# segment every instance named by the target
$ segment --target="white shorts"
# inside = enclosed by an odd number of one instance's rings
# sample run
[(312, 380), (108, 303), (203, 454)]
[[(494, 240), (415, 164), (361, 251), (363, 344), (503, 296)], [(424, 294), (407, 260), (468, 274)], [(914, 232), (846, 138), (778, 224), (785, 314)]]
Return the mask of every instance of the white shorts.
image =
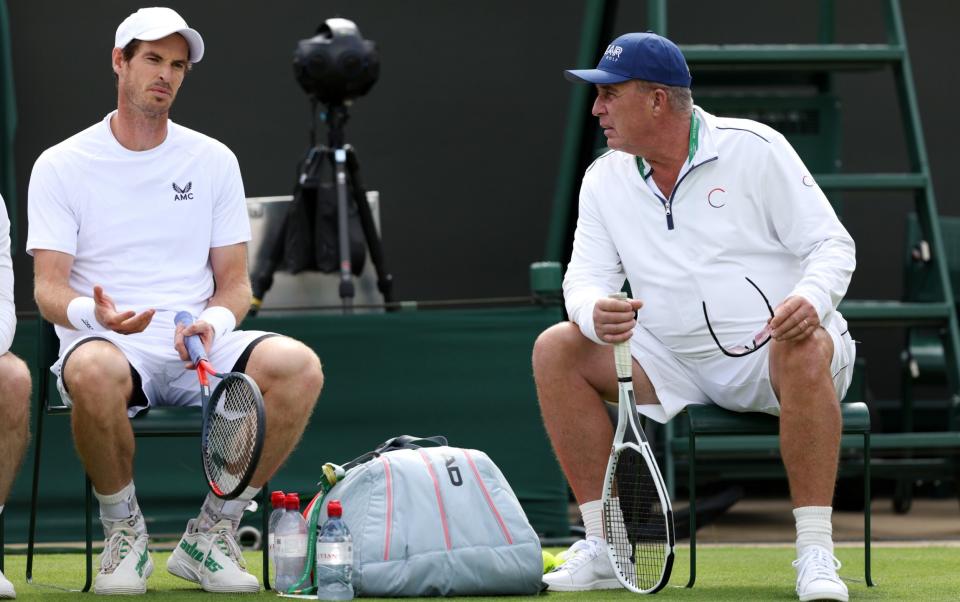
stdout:
[[(743, 357), (729, 357), (719, 352), (702, 359), (694, 359), (673, 354), (644, 328), (637, 327), (631, 340), (631, 352), (652, 383), (660, 404), (637, 404), (638, 412), (664, 424), (690, 404), (713, 404), (737, 412), (761, 412), (779, 416), (780, 406), (772, 386), (769, 371), (770, 345)], [(831, 372), (838, 399), (843, 398), (852, 380), (856, 350), (856, 346), (843, 319), (837, 316), (823, 326), (833, 341), (834, 352), (831, 364)]]
[[(64, 361), (77, 346), (92, 339), (107, 340), (119, 348), (139, 377), (143, 396), (134, 390), (127, 416), (132, 417), (150, 406), (199, 406), (201, 402), (196, 371), (187, 369), (173, 346), (174, 329), (171, 322), (158, 312), (148, 330), (134, 335), (124, 335), (109, 331), (95, 332), (72, 341), (50, 369), (57, 376), (57, 387), (65, 404), (71, 407), (72, 403), (63, 381), (62, 368)], [(235, 331), (215, 340), (209, 355), (209, 359), (214, 368), (221, 372), (231, 371), (237, 362), (251, 344), (261, 338), (276, 335), (262, 331)], [(211, 377), (211, 390), (219, 379)]]

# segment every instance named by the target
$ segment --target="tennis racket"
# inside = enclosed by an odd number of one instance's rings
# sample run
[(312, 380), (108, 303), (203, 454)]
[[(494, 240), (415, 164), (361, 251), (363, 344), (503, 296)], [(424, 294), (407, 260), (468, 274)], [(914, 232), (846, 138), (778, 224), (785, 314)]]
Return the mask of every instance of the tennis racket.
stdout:
[[(258, 386), (248, 375), (239, 372), (219, 373), (211, 365), (198, 334), (185, 337), (184, 343), (196, 368), (200, 386), (203, 410), (201, 437), (201, 452), (204, 475), (212, 492), (218, 497), (229, 500), (241, 494), (250, 483), (260, 458), (264, 441), (266, 426), (263, 398)], [(180, 311), (175, 318), (175, 323), (179, 326), (187, 327), (195, 321), (191, 313)], [(208, 378), (209, 374), (220, 379), (211, 396)]]
[[(632, 359), (628, 340), (615, 345), (614, 349), (619, 388), (618, 421), (606, 472), (602, 497), (604, 528), (608, 554), (620, 584), (633, 592), (646, 594), (658, 592), (669, 581), (674, 557), (674, 527), (671, 503), (653, 453), (639, 423), (632, 381)], [(619, 299), (627, 299), (625, 292), (610, 296)]]

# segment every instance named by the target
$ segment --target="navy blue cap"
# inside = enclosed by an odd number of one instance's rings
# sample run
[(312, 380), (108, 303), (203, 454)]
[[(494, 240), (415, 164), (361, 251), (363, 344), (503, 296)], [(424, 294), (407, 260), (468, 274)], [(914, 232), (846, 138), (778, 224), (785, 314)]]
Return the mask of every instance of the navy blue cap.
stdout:
[(595, 69), (565, 70), (565, 78), (571, 81), (598, 84), (612, 84), (635, 79), (659, 83), (671, 86), (690, 87), (691, 79), (690, 71), (680, 50), (673, 42), (652, 32), (625, 34), (615, 39), (607, 48)]

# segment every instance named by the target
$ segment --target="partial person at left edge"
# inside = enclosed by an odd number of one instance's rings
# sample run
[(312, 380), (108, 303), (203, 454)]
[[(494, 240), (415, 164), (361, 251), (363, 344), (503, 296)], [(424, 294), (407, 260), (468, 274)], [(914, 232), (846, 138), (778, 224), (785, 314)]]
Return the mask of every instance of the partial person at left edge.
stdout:
[[(28, 423), (31, 388), (31, 376), (27, 365), (10, 351), (17, 324), (14, 303), (14, 279), (11, 256), (10, 223), (3, 198), (0, 196), (0, 515), (3, 509), (25, 449), (29, 435)], [(17, 596), (13, 585), (0, 570), (0, 599), (12, 599)]]
[[(235, 534), (244, 509), (293, 450), (303, 433), (324, 381), (320, 361), (311, 349), (291, 338), (263, 332), (234, 330), (247, 312), (251, 297), (246, 248), (251, 234), (238, 160), (223, 143), (169, 120), (169, 112), (192, 66), (202, 59), (205, 47), (201, 36), (170, 8), (154, 7), (137, 10), (118, 25), (111, 57), (117, 85), (117, 107), (99, 122), (43, 152), (36, 162), (30, 179), (28, 252), (34, 256), (36, 302), (43, 316), (56, 325), (61, 355), (52, 368), (62, 397), (70, 406), (75, 447), (94, 486), (106, 540), (93, 590), (99, 594), (144, 594), (154, 566), (148, 551), (146, 525), (136, 497), (133, 476), (134, 437), (128, 418), (153, 406), (190, 406), (202, 403), (182, 337), (199, 334), (212, 364), (222, 371), (242, 371), (254, 379), (263, 393), (267, 428), (262, 455), (250, 486), (235, 500), (225, 501), (209, 493), (198, 516), (188, 522), (184, 535), (166, 564), (169, 572), (213, 592), (257, 592), (260, 582), (246, 568)], [(182, 309), (198, 317), (187, 329), (175, 327), (173, 316)]]

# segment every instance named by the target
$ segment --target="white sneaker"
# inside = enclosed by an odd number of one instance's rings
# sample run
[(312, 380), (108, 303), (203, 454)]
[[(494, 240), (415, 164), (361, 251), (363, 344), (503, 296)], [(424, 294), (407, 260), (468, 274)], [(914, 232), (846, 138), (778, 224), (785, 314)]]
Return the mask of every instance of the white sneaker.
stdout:
[(241, 549), (235, 539), (235, 535), (230, 521), (225, 519), (217, 523), (207, 532), (196, 531), (196, 519), (192, 519), (188, 522), (187, 529), (177, 547), (168, 559), (167, 568), (171, 574), (201, 585), (202, 589), (209, 592), (246, 593), (258, 593), (261, 587), (256, 577), (247, 572)]
[(153, 570), (153, 563), (147, 550), (148, 536), (144, 533), (138, 536), (135, 531), (126, 524), (112, 528), (108, 535), (100, 561), (100, 569), (94, 580), (94, 593), (105, 595), (123, 595), (144, 594), (147, 589), (146, 582)]
[(816, 600), (834, 600), (844, 602), (848, 602), (848, 589), (838, 576), (837, 571), (842, 565), (825, 547), (815, 545), (807, 546), (802, 555), (792, 563), (797, 571), (797, 581), (796, 590), (801, 602)]
[(615, 576), (613, 567), (608, 557), (604, 540), (593, 537), (575, 542), (567, 551), (560, 555), (567, 559), (554, 570), (543, 575), (543, 580), (548, 586), (548, 591), (581, 591), (622, 588)]
[(6, 579), (1, 570), (0, 573), (0, 599), (16, 599), (16, 593), (12, 584), (9, 580)]

